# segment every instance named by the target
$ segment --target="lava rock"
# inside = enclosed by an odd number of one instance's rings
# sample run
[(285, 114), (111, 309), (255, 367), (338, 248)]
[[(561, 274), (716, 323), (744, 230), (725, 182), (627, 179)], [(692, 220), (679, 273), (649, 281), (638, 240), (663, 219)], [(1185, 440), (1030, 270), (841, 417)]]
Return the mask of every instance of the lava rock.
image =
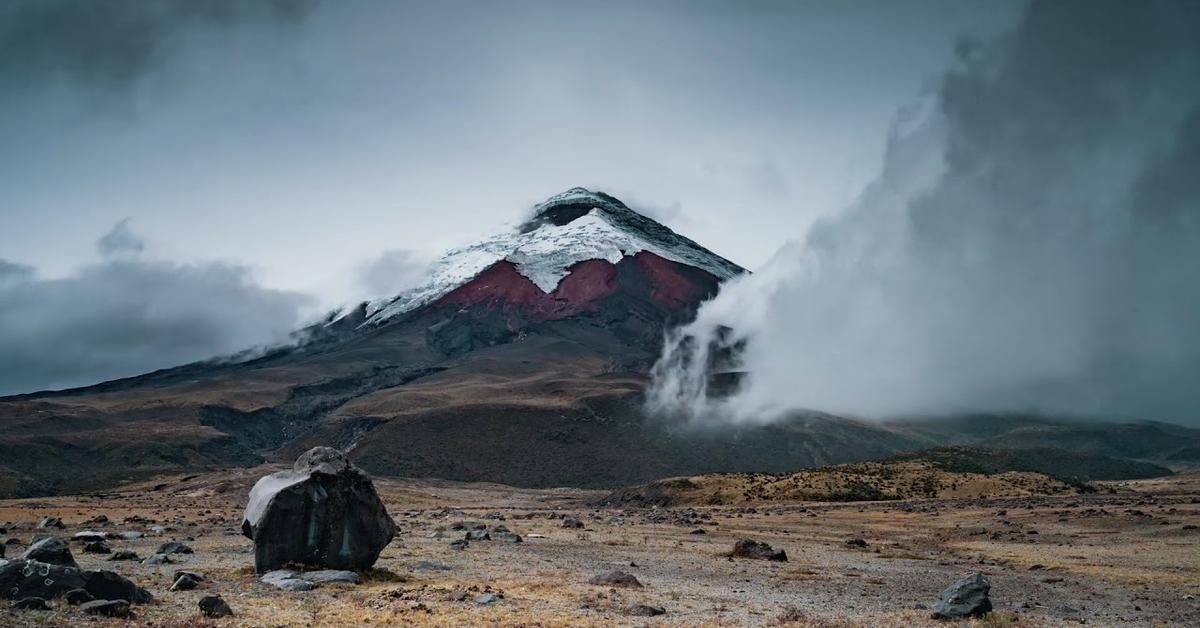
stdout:
[(584, 527), (584, 524), (578, 519), (571, 516), (567, 516), (563, 518), (561, 525), (562, 528), (573, 529), (579, 529)]
[(82, 551), (86, 553), (105, 554), (110, 554), (114, 551), (103, 541), (93, 541), (85, 545)]
[(198, 603), (201, 613), (206, 616), (212, 618), (218, 618), (230, 616), (234, 614), (232, 610), (226, 602), (219, 596), (204, 596)]
[(983, 616), (991, 611), (993, 607), (989, 598), (990, 583), (982, 574), (976, 573), (965, 577), (957, 581), (943, 592), (933, 609), (932, 618), (937, 619), (954, 619)]
[(173, 579), (177, 580), (182, 577), (186, 576), (192, 578), (198, 582), (202, 582), (206, 579), (204, 575), (195, 572), (185, 571), (175, 571), (173, 575)]
[(641, 587), (642, 585), (638, 579), (633, 575), (623, 571), (616, 570), (601, 573), (596, 575), (589, 580), (589, 584), (611, 586), (618, 586)]
[(846, 541), (845, 545), (849, 547), (860, 548), (867, 548), (869, 545), (864, 539), (860, 538), (851, 538)]
[(179, 554), (190, 554), (194, 553), (194, 550), (188, 546), (182, 543), (172, 541), (161, 545), (156, 552), (156, 554), (164, 555)]
[(135, 552), (127, 550), (121, 550), (113, 553), (108, 559), (110, 561), (137, 561), (141, 559), (139, 557)]
[(79, 566), (75, 560), (66, 542), (58, 537), (47, 537), (37, 541), (22, 554), (21, 559), (79, 569)]
[(18, 600), (10, 607), (16, 610), (41, 610), (39, 611), (51, 610), (45, 599), (38, 597), (29, 597)]
[(785, 562), (788, 560), (785, 550), (774, 550), (769, 544), (748, 539), (743, 539), (736, 542), (732, 551), (731, 555), (737, 557), (769, 560), (770, 561)]
[(270, 571), (260, 576), (260, 581), (278, 588), (290, 591), (306, 591), (314, 589), (317, 585), (313, 582), (302, 578), (298, 572), (291, 570), (282, 569)]
[(70, 605), (78, 605), (95, 600), (94, 596), (85, 589), (79, 588), (81, 589), (73, 589), (65, 593), (64, 596), (65, 601)]
[(99, 599), (79, 605), (79, 610), (85, 614), (119, 618), (127, 618), (130, 614), (130, 603), (123, 599), (110, 600), (104, 599)]
[(659, 607), (641, 604), (630, 606), (627, 612), (628, 615), (642, 617), (651, 617), (664, 615), (666, 612), (663, 607)]
[(189, 574), (185, 573), (178, 576), (169, 590), (172, 591), (187, 591), (197, 589), (200, 585), (200, 581)]
[(86, 583), (84, 588), (98, 600), (124, 600), (134, 603), (149, 603), (153, 598), (149, 592), (137, 586), (135, 582), (111, 571), (86, 571), (84, 575)]
[(489, 533), (486, 529), (474, 529), (467, 532), (464, 539), (471, 541), (480, 541), (491, 540), (491, 537)]
[(255, 569), (261, 573), (292, 563), (339, 570), (348, 569), (363, 570), (371, 567), (396, 533), (396, 525), (379, 498), (369, 477), (355, 466), (338, 450), (326, 447), (317, 447), (300, 456), (292, 470), (276, 473), (260, 479), (252, 489), (242, 524), (242, 533), (255, 542)]
[(57, 517), (45, 517), (37, 524), (37, 528), (42, 529), (54, 528), (61, 529), (66, 528), (61, 518)]
[(492, 535), (493, 540), (495, 540), (514, 544), (523, 542), (523, 538), (518, 534), (506, 530), (501, 532), (493, 532)]
[(30, 560), (19, 559), (0, 562), (0, 597), (11, 599), (20, 599), (30, 597), (37, 597), (45, 599), (52, 599), (63, 595), (70, 590), (85, 587), (85, 573), (76, 567), (68, 567)]
[(156, 553), (141, 561), (141, 564), (146, 565), (154, 565), (169, 564), (174, 562), (167, 555)]

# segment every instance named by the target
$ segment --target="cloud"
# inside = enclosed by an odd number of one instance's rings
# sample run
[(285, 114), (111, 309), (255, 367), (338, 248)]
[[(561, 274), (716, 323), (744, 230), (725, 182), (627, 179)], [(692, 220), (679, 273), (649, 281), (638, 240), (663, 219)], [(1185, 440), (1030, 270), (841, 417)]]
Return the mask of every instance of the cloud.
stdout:
[(183, 34), (191, 29), (229, 29), (242, 24), (290, 24), (302, 19), (315, 3), (311, 0), (270, 0), (263, 2), (244, 2), (237, 0), (159, 0), (78, 2), (73, 0), (17, 0), (0, 7), (0, 84), (28, 86), (56, 79), (75, 81), (89, 88), (115, 90), (126, 89), (157, 67), (173, 53)]
[[(258, 285), (246, 267), (220, 262), (190, 264), (123, 256), (109, 257), (61, 279), (39, 279), (30, 267), (0, 260), (0, 394), (83, 385), (288, 341), (290, 333), (302, 325), (302, 313), (311, 300), (300, 293), (268, 289)], [(107, 239), (117, 252), (142, 243), (122, 221), (97, 244), (104, 250)], [(114, 233), (125, 234), (115, 246), (110, 242)]]
[[(699, 313), (697, 321), (669, 338), (657, 370), (652, 406), (707, 420), (766, 421), (790, 409), (806, 408), (873, 417), (983, 410), (1033, 410), (1056, 413), (1143, 417), (1197, 423), (1200, 393), (1200, 183), (1200, 84), (1193, 79), (1200, 74), (1200, 5), (1165, 1), (1142, 3), (1058, 1), (1032, 3), (1015, 32), (993, 44), (960, 46), (960, 66), (944, 76), (930, 105), (904, 112), (893, 127), (883, 171), (854, 204), (782, 250), (757, 274), (729, 285)], [(720, 348), (746, 343), (738, 361), (722, 367), (747, 373), (741, 391), (726, 400), (709, 399), (707, 385)]]
[(397, 249), (384, 252), (377, 257), (357, 265), (354, 275), (356, 282), (363, 291), (361, 299), (385, 298), (396, 295), (404, 290), (416, 286), (425, 276), (429, 269), (429, 262), (410, 251)]
[(125, 253), (137, 254), (142, 252), (145, 247), (144, 241), (130, 230), (128, 224), (130, 219), (126, 218), (120, 221), (106, 234), (97, 241), (97, 247), (103, 256), (110, 256)]

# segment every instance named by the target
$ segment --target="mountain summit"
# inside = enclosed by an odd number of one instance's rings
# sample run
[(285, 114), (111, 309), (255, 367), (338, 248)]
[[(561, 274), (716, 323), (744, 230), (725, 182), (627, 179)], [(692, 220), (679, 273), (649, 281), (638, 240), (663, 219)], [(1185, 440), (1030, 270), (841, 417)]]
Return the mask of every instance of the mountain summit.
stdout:
[[(378, 325), (444, 298), (451, 292), (478, 277), (507, 284), (492, 290), (469, 289), (472, 298), (481, 298), (482, 293), (515, 301), (537, 302), (535, 307), (558, 313), (574, 311), (574, 307), (612, 291), (612, 270), (630, 256), (661, 280), (672, 283), (660, 294), (674, 306), (682, 306), (694, 296), (694, 286), (678, 286), (671, 272), (677, 263), (704, 271), (720, 281), (742, 273), (744, 269), (633, 210), (611, 195), (574, 187), (535, 206), (533, 217), (514, 229), (448, 252), (432, 266), (426, 281), (389, 299), (367, 303), (364, 312), (366, 325)], [(578, 272), (582, 275), (562, 285), (564, 281)], [(453, 299), (462, 304), (463, 293)]]

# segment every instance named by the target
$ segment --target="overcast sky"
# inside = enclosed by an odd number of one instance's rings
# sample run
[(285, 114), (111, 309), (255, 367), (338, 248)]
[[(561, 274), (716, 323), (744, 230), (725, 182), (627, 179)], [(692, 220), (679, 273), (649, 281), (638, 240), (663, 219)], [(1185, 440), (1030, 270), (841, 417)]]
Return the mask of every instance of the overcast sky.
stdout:
[(777, 2), (441, 2), (166, 0), (123, 1), (9, 0), (0, 4), (0, 394), (89, 383), (280, 341), (305, 321), (343, 302), (386, 295), (444, 249), (493, 232), (546, 197), (577, 184), (611, 193), (744, 266), (758, 268), (786, 241), (801, 239), (815, 219), (844, 207), (880, 170), (890, 125), (898, 112), (927, 102), (964, 41), (1002, 37), (1019, 19), (1024, 3), (977, 0)]

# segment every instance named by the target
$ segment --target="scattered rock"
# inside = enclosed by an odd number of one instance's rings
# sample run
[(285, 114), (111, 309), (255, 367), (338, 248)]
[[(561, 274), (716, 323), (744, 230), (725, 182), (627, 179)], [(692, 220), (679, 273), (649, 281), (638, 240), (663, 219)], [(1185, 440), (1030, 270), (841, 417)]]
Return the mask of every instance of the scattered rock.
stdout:
[(190, 554), (194, 553), (193, 549), (182, 543), (172, 541), (161, 545), (155, 553), (161, 555), (182, 554)]
[(35, 526), (40, 529), (56, 528), (61, 529), (66, 528), (61, 518), (57, 517), (45, 517)]
[(491, 540), (491, 537), (488, 531), (484, 529), (474, 529), (467, 532), (464, 538), (469, 541), (480, 541)]
[(85, 589), (80, 588), (67, 591), (64, 596), (65, 601), (70, 605), (75, 606), (95, 600), (94, 596)]
[(748, 539), (743, 539), (736, 542), (730, 556), (737, 557), (759, 559), (763, 559), (771, 561), (784, 562), (788, 560), (785, 550), (774, 550), (769, 544)]
[(628, 615), (642, 617), (650, 617), (664, 615), (666, 612), (664, 608), (660, 607), (641, 604), (630, 606), (627, 612)]
[(486, 605), (495, 603), (499, 601), (500, 597), (491, 593), (486, 593), (475, 596), (472, 601), (477, 604)]
[(16, 601), (12, 606), (13, 609), (18, 610), (51, 610), (45, 599), (38, 597), (28, 597)]
[(98, 600), (124, 600), (134, 603), (149, 603), (153, 598), (149, 592), (137, 586), (135, 582), (111, 571), (86, 571), (84, 576), (86, 583), (84, 589)]
[(87, 530), (79, 532), (72, 536), (72, 540), (76, 542), (86, 543), (106, 540), (109, 536), (105, 533)]
[(989, 598), (990, 582), (981, 574), (975, 573), (958, 580), (943, 592), (934, 607), (932, 615), (933, 619), (956, 619), (970, 617), (980, 617), (991, 611), (993, 607)]
[(169, 590), (172, 591), (187, 591), (197, 589), (200, 585), (200, 581), (189, 574), (183, 573), (177, 577), (174, 583)]
[(202, 614), (211, 618), (220, 618), (234, 615), (233, 611), (225, 601), (219, 596), (211, 595), (201, 598), (198, 604)]
[(135, 552), (127, 550), (121, 550), (113, 553), (108, 559), (110, 561), (137, 561), (141, 559), (139, 557)]
[(52, 599), (63, 595), (68, 591), (85, 586), (85, 574), (79, 568), (21, 559), (0, 562), (0, 597), (11, 599), (20, 599), (30, 597), (37, 597), (45, 599)]
[(449, 601), (455, 601), (460, 602), (465, 600), (470, 594), (466, 591), (461, 590), (457, 590), (450, 593), (448, 597)]
[(318, 585), (329, 583), (345, 583), (356, 584), (361, 583), (362, 579), (358, 574), (352, 571), (344, 570), (318, 570), (305, 572), (301, 574), (304, 579)]
[(117, 533), (118, 537), (125, 540), (134, 540), (142, 538), (145, 536), (145, 533), (138, 531), (126, 531)]
[(562, 528), (573, 529), (579, 529), (584, 527), (584, 525), (580, 520), (575, 517), (571, 516), (567, 516), (563, 518), (561, 525)]
[(316, 584), (311, 581), (302, 578), (298, 572), (291, 570), (282, 569), (267, 572), (260, 577), (261, 582), (275, 586), (278, 588), (290, 591), (307, 591), (316, 588)]
[[(706, 530), (702, 528), (698, 528), (693, 530), (688, 534), (695, 535), (702, 535), (706, 534)], [(652, 607), (648, 607), (646, 608), (650, 608)]]
[(58, 537), (47, 537), (37, 541), (22, 554), (22, 559), (77, 569), (80, 569), (65, 541)]
[(613, 571), (603, 572), (592, 577), (588, 582), (594, 585), (617, 586), (642, 587), (642, 585), (636, 577), (624, 571), (615, 570)]
[(864, 539), (860, 538), (851, 538), (846, 541), (845, 545), (849, 547), (862, 548), (867, 548), (869, 545)]
[(173, 577), (176, 580), (184, 576), (187, 576), (199, 582), (201, 582), (206, 579), (204, 575), (195, 572), (178, 570), (174, 572)]
[(122, 599), (113, 600), (99, 599), (81, 604), (79, 608), (84, 614), (119, 618), (127, 618), (130, 614), (130, 603)]
[(166, 555), (156, 553), (141, 561), (141, 564), (146, 565), (154, 565), (169, 564), (174, 562)]
[(469, 546), (469, 542), (465, 539), (459, 539), (449, 543), (449, 548), (456, 550), (463, 550)]
[(260, 479), (252, 489), (242, 524), (242, 533), (255, 541), (255, 570), (265, 572), (292, 563), (338, 569), (369, 569), (396, 533), (396, 525), (379, 498), (369, 477), (355, 466), (338, 450), (326, 447), (317, 447), (300, 456), (292, 470), (276, 473)]
[(92, 517), (84, 522), (83, 521), (83, 525), (104, 525), (108, 524), (110, 520), (106, 515), (101, 514)]
[(103, 541), (93, 541), (85, 545), (82, 551), (86, 553), (105, 554), (110, 554), (114, 551)]

